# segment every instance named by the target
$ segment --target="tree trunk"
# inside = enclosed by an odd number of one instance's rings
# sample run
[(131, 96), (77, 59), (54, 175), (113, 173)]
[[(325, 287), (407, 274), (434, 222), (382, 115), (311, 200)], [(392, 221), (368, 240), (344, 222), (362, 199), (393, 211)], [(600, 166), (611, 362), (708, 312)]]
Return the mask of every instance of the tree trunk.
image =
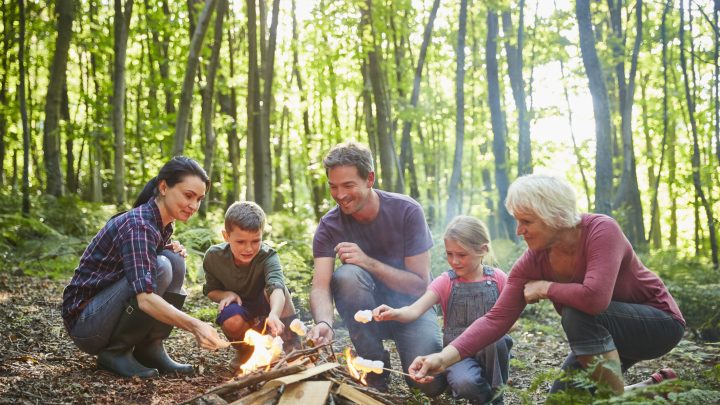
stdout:
[[(9, 11), (6, 7), (5, 0), (0, 3), (2, 14), (2, 23), (5, 30), (3, 37), (2, 72), (2, 78), (0, 78), (0, 107), (3, 111), (7, 111), (7, 81), (9, 73), (8, 70), (8, 59), (11, 46), (10, 40), (12, 36), (9, 27), (9, 20), (12, 19), (8, 17)], [(0, 189), (5, 185), (5, 172), (4, 167), (6, 155), (7, 118), (4, 113), (0, 115)]]
[(18, 57), (19, 71), (18, 98), (21, 116), (23, 136), (23, 161), (22, 184), (22, 214), (27, 217), (30, 213), (29, 186), (30, 144), (30, 134), (27, 109), (26, 105), (25, 86), (25, 29), (26, 21), (24, 0), (18, 0), (19, 8), (19, 48)]
[(126, 203), (125, 176), (125, 124), (124, 120), (125, 94), (125, 67), (128, 33), (132, 12), (133, 0), (126, 0), (124, 8), (121, 0), (114, 0), (114, 54), (113, 77), (112, 116), (112, 124), (114, 136), (114, 181), (115, 201), (120, 208)]
[(464, 90), (465, 64), (465, 43), (467, 19), (467, 0), (460, 0), (458, 36), (456, 51), (456, 111), (455, 134), (455, 149), (453, 159), (453, 165), (451, 177), (448, 189), (448, 195), (446, 217), (446, 223), (449, 223), (460, 211), (460, 200), (458, 196), (462, 172), (463, 149), (464, 141), (464, 111), (465, 107)]
[(502, 13), (503, 30), (505, 34), (505, 46), (507, 57), (508, 68), (512, 91), (518, 116), (518, 128), (519, 132), (518, 141), (518, 176), (532, 173), (532, 163), (531, 144), (529, 118), (526, 104), (525, 85), (523, 77), (523, 48), (524, 28), (523, 24), (524, 16), (524, 0), (520, 0), (519, 7), (519, 23), (517, 33), (517, 45), (513, 44), (511, 37), (514, 33), (510, 11), (506, 11)]
[(493, 152), (495, 160), (495, 181), (499, 198), (497, 207), (499, 224), (498, 235), (501, 238), (515, 239), (514, 221), (505, 207), (504, 203), (509, 185), (509, 180), (506, 155), (507, 151), (504, 114), (501, 105), (497, 56), (498, 24), (498, 14), (491, 10), (487, 16), (486, 67), (487, 65), (488, 101), (490, 109), (493, 135)]
[[(617, 16), (617, 21), (613, 18), (613, 29), (615, 36), (614, 44), (622, 44), (616, 54), (620, 61), (617, 65), (619, 94), (623, 97), (620, 101), (621, 109), (621, 133), (623, 158), (622, 173), (619, 188), (613, 205), (616, 209), (621, 224), (630, 242), (635, 246), (642, 246), (646, 244), (642, 208), (636, 170), (636, 162), (634, 151), (632, 128), (632, 114), (634, 102), (635, 81), (640, 47), (642, 40), (642, 0), (637, 0), (635, 9), (636, 25), (636, 35), (632, 54), (630, 75), (625, 82), (623, 57), (624, 59), (624, 35), (620, 19), (622, 0), (617, 0), (616, 7), (612, 14)], [(612, 0), (607, 1), (612, 4)]]
[[(414, 113), (412, 118), (406, 119), (402, 128), (400, 161), (402, 171), (407, 170), (410, 180), (410, 194), (414, 199), (419, 199), (420, 193), (418, 187), (418, 183), (414, 161), (412, 142), (410, 138), (410, 133), (414, 122), (418, 120)], [(428, 48), (431, 40), (434, 22), (439, 8), (440, 0), (434, 0), (429, 17), (424, 29), (423, 38), (417, 63), (415, 70), (413, 85), (410, 101), (410, 109), (415, 110), (418, 103), (423, 70)]]
[[(272, 199), (272, 169), (270, 139), (270, 118), (273, 103), (272, 92), (272, 87), (274, 75), (274, 67), (279, 11), (279, 0), (273, 0), (273, 6), (269, 36), (263, 62), (263, 84), (262, 103), (259, 110), (261, 115), (261, 130), (253, 132), (258, 136), (254, 143), (254, 173), (255, 201), (268, 213), (273, 211)], [(266, 31), (261, 30), (263, 38)]]
[[(215, 80), (219, 61), (220, 51), (222, 43), (223, 23), (228, 7), (228, 0), (218, 0), (216, 14), (214, 32), (214, 40), (211, 53), (211, 57), (208, 65), (205, 83), (205, 87), (201, 90), (202, 100), (202, 119), (204, 127), (205, 136), (204, 159), (204, 168), (209, 178), (212, 179), (213, 171), (213, 163), (216, 146), (216, 134), (213, 125), (213, 119), (215, 111), (214, 105), (215, 89)], [(210, 198), (206, 198), (201, 205), (201, 216), (205, 217)]]
[[(234, 202), (239, 200), (240, 196), (240, 172), (239, 168), (240, 162), (240, 155), (238, 133), (237, 97), (234, 83), (230, 88), (229, 94), (218, 93), (218, 101), (221, 112), (229, 116), (231, 121), (230, 128), (228, 132), (228, 156), (230, 163), (231, 176), (232, 180), (229, 192), (227, 194), (226, 209)], [(227, 29), (230, 77), (235, 77), (235, 67), (234, 63), (235, 57), (234, 39), (231, 30)]]
[[(103, 200), (102, 179), (102, 175), (101, 171), (103, 162), (103, 151), (101, 143), (101, 139), (104, 135), (100, 124), (107, 118), (103, 116), (102, 109), (96, 107), (104, 102), (97, 70), (97, 49), (92, 48), (90, 51), (90, 68), (92, 72), (92, 78), (94, 86), (95, 105), (94, 114), (95, 123), (92, 130), (92, 139), (89, 153), (90, 157), (91, 185), (91, 189), (90, 193), (92, 202), (100, 202)], [(91, 35), (97, 32), (95, 28), (95, 18), (97, 15), (97, 6), (95, 2), (91, 2), (89, 19)]]
[(681, 0), (680, 5), (680, 29), (679, 27), (681, 69), (683, 74), (685, 95), (688, 108), (689, 119), (691, 126), (693, 145), (693, 151), (691, 160), (692, 168), (692, 177), (696, 195), (696, 201), (698, 198), (705, 211), (708, 224), (708, 231), (710, 239), (712, 264), (714, 268), (718, 269), (719, 265), (718, 258), (718, 250), (713, 212), (703, 190), (700, 174), (700, 151), (698, 137), (698, 130), (694, 115), (695, 113), (695, 102), (690, 92), (690, 79), (688, 76), (687, 65), (684, 46), (685, 46), (684, 31), (684, 0)]
[(595, 119), (596, 141), (596, 175), (595, 198), (595, 211), (604, 214), (611, 214), (613, 169), (612, 164), (612, 136), (610, 115), (609, 100), (601, 66), (597, 54), (591, 20), (589, 0), (576, 0), (576, 14), (578, 21), (581, 53), (589, 83), (589, 87), (592, 97)]
[[(385, 77), (380, 50), (376, 42), (372, 10), (372, 0), (366, 0), (365, 7), (361, 8), (361, 25), (360, 32), (362, 44), (367, 56), (369, 77), (375, 105), (375, 119), (378, 143), (378, 150), (381, 169), (381, 175), (378, 179), (381, 188), (390, 191), (402, 192), (404, 190), (395, 190), (396, 164), (397, 162), (390, 119), (391, 115), (390, 101), (385, 84)], [(367, 28), (370, 32), (370, 38), (365, 38), (363, 34)]]
[[(651, 214), (650, 229), (648, 239), (652, 240), (655, 248), (660, 248), (661, 244), (661, 235), (658, 208), (658, 197), (660, 180), (664, 161), (669, 129), (668, 126), (668, 95), (667, 76), (668, 70), (667, 65), (667, 16), (672, 6), (672, 0), (667, 0), (665, 4), (662, 16), (660, 31), (661, 35), (662, 49), (663, 93), (662, 110), (663, 116), (662, 120), (663, 124), (663, 135), (661, 145), (661, 155), (658, 169), (656, 177), (651, 170), (649, 177), (653, 185), (652, 191)], [(670, 197), (674, 206), (673, 194), (671, 191)], [(649, 140), (647, 148), (651, 147)], [(674, 172), (674, 166), (669, 169)], [(672, 183), (667, 185), (672, 188)], [(643, 100), (647, 99), (643, 94)]]
[(273, 211), (277, 212), (282, 210), (285, 204), (284, 191), (282, 188), (282, 176), (283, 152), (289, 155), (291, 154), (289, 148), (285, 149), (287, 140), (289, 137), (288, 123), (289, 119), (289, 110), (287, 105), (283, 105), (280, 121), (279, 130), (276, 131), (278, 138), (277, 142), (274, 143), (274, 153), (275, 159), (273, 163), (274, 167), (274, 184)]
[(72, 0), (57, 0), (55, 10), (58, 15), (57, 30), (57, 35), (51, 68), (45, 107), (45, 120), (43, 128), (43, 146), (44, 164), (47, 176), (46, 192), (51, 195), (58, 196), (63, 195), (63, 182), (60, 161), (60, 130), (59, 125), (63, 86), (65, 82), (69, 47), (72, 35), (72, 26), (74, 15), (74, 6)]
[(720, 9), (720, 0), (714, 0), (713, 23), (715, 28), (714, 33), (714, 95), (715, 101), (714, 105), (715, 121), (715, 147), (716, 162), (720, 162), (720, 31), (718, 28)]
[(174, 139), (173, 155), (182, 155), (184, 152), (185, 141), (189, 130), (189, 123), (191, 111), (191, 105), (196, 73), (198, 68), (200, 55), (203, 43), (212, 15), (213, 11), (216, 7), (217, 0), (206, 0), (204, 8), (199, 18), (192, 36), (180, 99), (177, 111)]
[(248, 173), (247, 200), (256, 200), (255, 194), (259, 186), (256, 184), (257, 178), (254, 173), (258, 165), (255, 161), (261, 159), (257, 151), (257, 146), (255, 145), (262, 136), (260, 101), (260, 79), (258, 62), (257, 28), (256, 5), (255, 0), (246, 0), (248, 38), (248, 69), (247, 114), (247, 151), (246, 156), (247, 162), (246, 169)]

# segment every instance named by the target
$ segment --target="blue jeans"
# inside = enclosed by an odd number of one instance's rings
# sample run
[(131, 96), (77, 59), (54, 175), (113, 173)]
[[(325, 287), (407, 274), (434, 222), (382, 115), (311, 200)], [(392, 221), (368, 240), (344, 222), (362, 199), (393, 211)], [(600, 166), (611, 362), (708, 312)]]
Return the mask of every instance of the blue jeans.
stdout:
[[(385, 286), (376, 282), (370, 274), (359, 266), (346, 264), (336, 269), (332, 276), (331, 287), (336, 307), (349, 331), (351, 340), (359, 356), (373, 360), (383, 360), (384, 354), (383, 339), (389, 338), (395, 341), (402, 365), (403, 371), (407, 372), (409, 366), (416, 357), (442, 351), (440, 330), (435, 310), (430, 309), (414, 322), (405, 324), (393, 321), (361, 323), (354, 320), (354, 314), (360, 310), (373, 309), (382, 304), (387, 304), (394, 307), (409, 305), (414, 301), (413, 297), (395, 293)], [(447, 384), (443, 375), (435, 377), (433, 382), (421, 385), (408, 377), (404, 378), (410, 387), (417, 388), (428, 396), (437, 396), (445, 390)]]
[[(684, 326), (665, 312), (650, 306), (612, 301), (606, 310), (595, 317), (570, 307), (564, 307), (562, 311), (562, 322), (571, 350), (562, 367), (564, 370), (581, 368), (575, 356), (586, 355), (596, 355), (617, 350), (620, 358), (623, 373), (638, 361), (658, 358), (672, 350), (682, 338), (684, 333)], [(566, 388), (566, 384), (556, 381), (549, 392), (555, 392)]]
[[(475, 356), (466, 358), (454, 364), (447, 368), (446, 373), (447, 381), (455, 398), (461, 398), (469, 400), (472, 402), (485, 403), (491, 399), (494, 393), (494, 389), (500, 387), (493, 387), (491, 381), (489, 381), (484, 370), (485, 367), (479, 359)], [(494, 344), (496, 349), (502, 377), (503, 383), (507, 382), (509, 375), (509, 370), (510, 350), (513, 345), (513, 341), (510, 336), (506, 335)], [(495, 403), (502, 403), (502, 396)]]
[[(92, 298), (82, 311), (70, 333), (70, 337), (79, 349), (90, 354), (97, 354), (108, 345), (113, 331), (122, 313), (124, 306), (135, 293), (126, 279), (122, 278), (100, 292)], [(169, 250), (163, 250), (157, 258), (156, 294), (162, 295), (166, 292), (181, 292), (185, 274), (185, 260), (177, 254)]]

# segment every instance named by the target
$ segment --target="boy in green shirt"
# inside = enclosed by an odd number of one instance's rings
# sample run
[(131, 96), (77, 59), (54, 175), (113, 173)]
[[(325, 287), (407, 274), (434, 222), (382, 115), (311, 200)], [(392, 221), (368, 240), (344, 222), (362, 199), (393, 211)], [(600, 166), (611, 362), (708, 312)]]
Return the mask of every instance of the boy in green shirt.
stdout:
[[(294, 307), (284, 282), (284, 277), (277, 252), (262, 241), (265, 214), (261, 207), (253, 202), (243, 201), (232, 204), (226, 212), (224, 228), (222, 232), (225, 243), (212, 246), (206, 252), (203, 263), (206, 281), (203, 287), (203, 294), (218, 304), (218, 315), (216, 321), (230, 341), (241, 341), (248, 329), (262, 330), (266, 319), (268, 331), (274, 336), (281, 336), (287, 349), (297, 341), (297, 337), (290, 331), (289, 324), (296, 316)], [(237, 350), (232, 366), (235, 371), (248, 359), (252, 352), (251, 348), (243, 344), (235, 344)]]

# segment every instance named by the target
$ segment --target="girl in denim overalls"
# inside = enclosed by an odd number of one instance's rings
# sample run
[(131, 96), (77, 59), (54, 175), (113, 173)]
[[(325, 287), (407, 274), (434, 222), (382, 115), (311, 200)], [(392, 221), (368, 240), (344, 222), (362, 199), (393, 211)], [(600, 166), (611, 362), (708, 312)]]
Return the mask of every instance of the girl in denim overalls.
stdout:
[[(458, 216), (453, 219), (445, 231), (444, 240), (447, 259), (450, 269), (432, 282), (424, 295), (411, 305), (397, 309), (382, 305), (373, 310), (373, 314), (376, 321), (388, 321), (411, 322), (426, 311), (433, 305), (440, 303), (444, 316), (444, 328), (443, 345), (447, 345), (464, 331), (472, 322), (481, 317), (494, 305), (507, 280), (506, 274), (498, 269), (483, 265), (483, 260), (490, 252), (490, 239), (486, 226), (478, 219), (467, 216)], [(449, 367), (446, 372), (447, 381), (455, 397), (467, 399), (474, 403), (502, 403), (502, 394), (497, 390), (508, 381), (508, 375), (510, 352), (513, 342), (509, 335), (504, 337), (475, 354)]]

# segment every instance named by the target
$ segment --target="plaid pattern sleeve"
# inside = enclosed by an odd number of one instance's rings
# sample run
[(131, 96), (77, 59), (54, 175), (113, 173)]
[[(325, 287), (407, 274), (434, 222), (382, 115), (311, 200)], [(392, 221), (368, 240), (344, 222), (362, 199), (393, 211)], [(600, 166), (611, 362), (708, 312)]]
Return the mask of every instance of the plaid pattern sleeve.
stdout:
[(156, 279), (157, 258), (158, 246), (164, 246), (165, 243), (160, 234), (156, 230), (144, 223), (130, 224), (129, 229), (125, 232), (121, 232), (118, 239), (123, 266), (125, 270), (125, 277), (136, 294), (144, 292), (151, 293), (157, 288)]
[(72, 326), (84, 307), (96, 294), (124, 277), (136, 293), (154, 291), (156, 287), (156, 280), (157, 255), (169, 241), (173, 231), (171, 223), (164, 227), (159, 209), (154, 199), (149, 202), (109, 220), (88, 245), (70, 282), (66, 287), (63, 294), (62, 316), (68, 329)]

